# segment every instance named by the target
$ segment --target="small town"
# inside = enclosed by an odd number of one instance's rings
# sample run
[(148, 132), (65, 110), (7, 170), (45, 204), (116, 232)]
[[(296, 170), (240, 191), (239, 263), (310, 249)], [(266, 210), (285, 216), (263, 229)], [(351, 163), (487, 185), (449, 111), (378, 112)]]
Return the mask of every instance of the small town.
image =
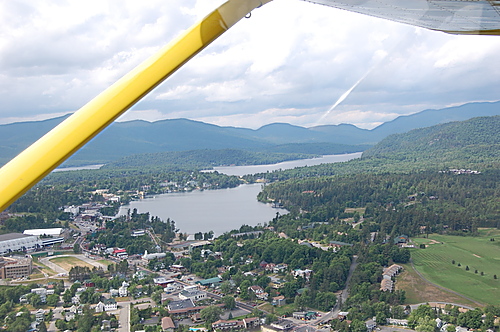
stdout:
[[(106, 202), (61, 207), (69, 217), (66, 227), (26, 230), (22, 233), (0, 234), (0, 250), (3, 255), (0, 262), (0, 276), (3, 285), (20, 287), (26, 292), (10, 300), (10, 306), (17, 302), (30, 310), (25, 317), (32, 317), (28, 331), (78, 331), (85, 324), (90, 324), (93, 331), (231, 331), (242, 330), (270, 332), (343, 331), (370, 332), (376, 329), (385, 331), (410, 330), (408, 316), (412, 311), (437, 310), (443, 313), (453, 312), (464, 313), (475, 310), (471, 307), (442, 303), (423, 303), (419, 305), (392, 307), (393, 316), (376, 317), (363, 321), (361, 326), (353, 326), (348, 310), (342, 312), (342, 303), (347, 301), (349, 281), (357, 264), (355, 255), (347, 266), (344, 287), (337, 286), (331, 297), (324, 295), (320, 310), (298, 300), (310, 290), (316, 272), (311, 264), (277, 262), (255, 261), (254, 255), (236, 256), (214, 244), (213, 233), (177, 234), (174, 225), (156, 220), (148, 224), (150, 216), (133, 211), (122, 217), (106, 217), (100, 212), (107, 204), (119, 201), (119, 196), (109, 195), (104, 190), (97, 193), (105, 195)], [(265, 237), (268, 232), (277, 241), (289, 241), (300, 248), (309, 248), (334, 255), (350, 249), (354, 244), (338, 241), (325, 243), (309, 240), (292, 240), (283, 232), (278, 233), (270, 226), (258, 230), (242, 229), (226, 235), (226, 241), (243, 253), (248, 241)], [(379, 292), (397, 294), (397, 277), (404, 267), (394, 263), (379, 271)], [(109, 231), (124, 229), (132, 243), (143, 243), (143, 247), (107, 246)], [(467, 328), (436, 318), (434, 328), (444, 332), (466, 332)], [(400, 235), (392, 240), (394, 248), (413, 247), (408, 236)], [(172, 227), (161, 236), (156, 235), (155, 228), (158, 223)], [(3, 329), (14, 331), (14, 324), (6, 319)], [(314, 223), (302, 228), (315, 228)], [(371, 233), (372, 242), (378, 234)], [(23, 311), (18, 311), (16, 317), (23, 315)], [(203, 271), (197, 264), (211, 271)], [(4, 219), (10, 216), (3, 214)]]

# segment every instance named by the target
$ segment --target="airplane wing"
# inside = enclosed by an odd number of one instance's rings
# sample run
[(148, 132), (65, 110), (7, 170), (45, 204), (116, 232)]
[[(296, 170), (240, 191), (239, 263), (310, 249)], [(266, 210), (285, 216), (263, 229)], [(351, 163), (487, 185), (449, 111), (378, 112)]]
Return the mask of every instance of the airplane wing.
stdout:
[(0, 169), (0, 212), (6, 208), (18, 198), (73, 154), (121, 115), (193, 57), (254, 9), (272, 0), (228, 0), (159, 51), (123, 77), (21, 153)]
[(304, 0), (306, 1), (381, 18), (425, 28), (455, 34), (500, 35), (500, 0)]

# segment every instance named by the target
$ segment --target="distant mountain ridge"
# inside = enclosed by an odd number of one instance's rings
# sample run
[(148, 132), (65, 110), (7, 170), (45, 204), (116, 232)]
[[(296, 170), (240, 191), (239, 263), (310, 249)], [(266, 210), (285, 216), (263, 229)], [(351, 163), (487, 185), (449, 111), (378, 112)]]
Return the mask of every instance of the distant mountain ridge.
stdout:
[[(406, 132), (410, 130), (452, 121), (462, 121), (474, 117), (500, 115), (500, 102), (485, 103), (473, 103), (437, 110), (427, 110), (411, 115), (398, 117), (371, 130), (361, 129), (351, 124), (325, 125), (307, 128), (284, 123), (275, 123), (266, 125), (256, 130), (236, 127), (224, 127), (186, 119), (173, 119), (150, 122), (138, 120), (126, 122), (116, 122), (96, 137), (67, 162), (67, 166), (74, 165), (106, 163), (134, 154), (209, 149), (237, 149), (253, 151), (304, 153), (310, 149), (316, 154), (325, 154), (355, 152), (362, 151), (392, 134)], [(14, 123), (0, 126), (0, 163), (5, 163), (67, 117), (67, 116), (42, 121)]]

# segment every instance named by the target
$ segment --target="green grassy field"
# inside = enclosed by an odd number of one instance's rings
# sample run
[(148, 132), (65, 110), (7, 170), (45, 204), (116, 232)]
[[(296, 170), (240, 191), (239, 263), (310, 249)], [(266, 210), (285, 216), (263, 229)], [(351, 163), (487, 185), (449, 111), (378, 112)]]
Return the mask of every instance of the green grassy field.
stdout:
[[(417, 244), (427, 244), (426, 249), (413, 249), (411, 254), (416, 269), (432, 282), (462, 294), (484, 304), (500, 304), (500, 230), (494, 229), (480, 229), (480, 236), (474, 237), (449, 236), (445, 235), (429, 235), (429, 238), (415, 238), (411, 239)], [(494, 279), (494, 275), (498, 275), (498, 279)], [(489, 241), (492, 237), (496, 241)], [(469, 271), (465, 270), (468, 265)], [(451, 264), (454, 259), (455, 264)]]

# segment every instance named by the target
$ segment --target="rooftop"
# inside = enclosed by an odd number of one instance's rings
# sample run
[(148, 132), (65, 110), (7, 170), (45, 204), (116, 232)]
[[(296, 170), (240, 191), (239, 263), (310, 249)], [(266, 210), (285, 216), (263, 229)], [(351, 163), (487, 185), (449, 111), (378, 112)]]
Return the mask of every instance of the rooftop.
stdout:
[(44, 229), (33, 229), (25, 230), (23, 233), (23, 234), (28, 235), (33, 235), (37, 236), (44, 235), (54, 236), (58, 236), (62, 233), (63, 229), (64, 228), (48, 228)]
[(9, 234), (4, 234), (0, 235), (0, 241), (5, 241), (22, 238), (30, 237), (33, 235), (26, 235), (19, 233), (7, 233)]
[(196, 307), (191, 299), (186, 299), (188, 300), (173, 301), (168, 304), (169, 310), (176, 310), (189, 308)]

